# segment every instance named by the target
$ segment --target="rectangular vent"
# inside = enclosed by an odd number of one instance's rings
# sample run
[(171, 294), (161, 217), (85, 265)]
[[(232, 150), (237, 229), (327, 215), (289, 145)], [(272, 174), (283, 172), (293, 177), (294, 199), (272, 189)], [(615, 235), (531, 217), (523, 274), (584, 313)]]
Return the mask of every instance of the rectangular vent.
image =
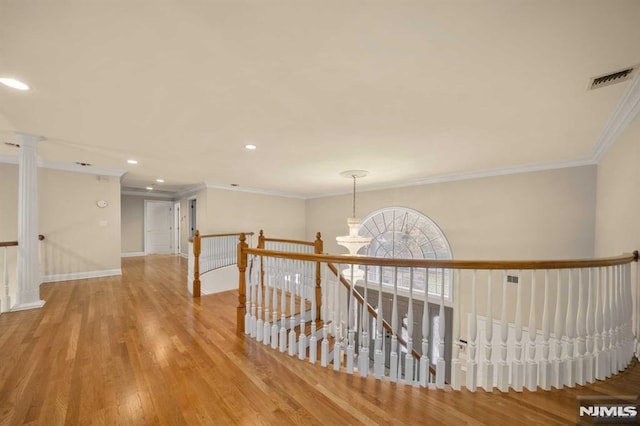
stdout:
[(634, 72), (637, 67), (631, 67), (605, 75), (592, 78), (589, 85), (589, 90), (607, 86), (629, 80), (633, 76)]
[(507, 275), (507, 282), (510, 283), (518, 283), (518, 277), (516, 276), (511, 275)]

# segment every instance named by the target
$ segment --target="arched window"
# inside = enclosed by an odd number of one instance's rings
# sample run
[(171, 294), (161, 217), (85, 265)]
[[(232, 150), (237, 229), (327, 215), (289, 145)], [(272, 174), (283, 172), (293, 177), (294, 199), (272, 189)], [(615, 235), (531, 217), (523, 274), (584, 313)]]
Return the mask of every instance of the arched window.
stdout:
[[(402, 259), (452, 259), (452, 253), (448, 242), (443, 232), (434, 221), (418, 211), (409, 208), (399, 207), (389, 207), (375, 211), (367, 216), (362, 222), (359, 234), (372, 238), (371, 244), (359, 250), (359, 254), (375, 257)], [(444, 285), (444, 295), (446, 299), (451, 299), (451, 287), (452, 277), (451, 270), (429, 269), (429, 295), (440, 296)], [(382, 279), (383, 285), (393, 286), (393, 269), (383, 269), (382, 277), (378, 277), (379, 271), (375, 267), (369, 273), (369, 280), (376, 281)], [(414, 270), (414, 290), (424, 292), (427, 277), (426, 270)], [(409, 268), (398, 268), (397, 277), (399, 289), (409, 289)]]

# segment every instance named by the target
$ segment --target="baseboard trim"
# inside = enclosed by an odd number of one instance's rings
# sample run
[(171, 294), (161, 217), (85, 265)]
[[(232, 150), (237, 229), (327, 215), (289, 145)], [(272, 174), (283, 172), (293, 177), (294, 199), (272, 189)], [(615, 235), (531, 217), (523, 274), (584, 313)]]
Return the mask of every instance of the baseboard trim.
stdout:
[(94, 278), (122, 275), (122, 271), (119, 267), (118, 269), (106, 270), (94, 271), (82, 272), (63, 274), (47, 275), (42, 277), (42, 282), (56, 282), (74, 280)]
[(121, 258), (132, 257), (136, 257), (145, 256), (145, 252), (127, 252), (125, 253), (121, 253)]
[(37, 300), (39, 301), (13, 306), (10, 310), (10, 312), (20, 311), (34, 309), (42, 308), (45, 304), (46, 302), (42, 300)]

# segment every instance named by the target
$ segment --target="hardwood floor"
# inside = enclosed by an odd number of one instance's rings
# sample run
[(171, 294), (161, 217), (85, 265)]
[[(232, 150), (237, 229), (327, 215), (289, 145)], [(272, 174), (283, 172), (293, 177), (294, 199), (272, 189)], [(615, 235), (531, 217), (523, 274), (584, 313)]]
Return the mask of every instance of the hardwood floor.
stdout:
[(0, 425), (35, 424), (195, 424), (320, 424), (327, 425), (360, 424), (574, 424), (577, 417), (577, 397), (581, 395), (640, 395), (640, 368), (637, 363), (609, 381), (571, 389), (516, 393), (427, 390), (352, 376), (291, 358), (235, 334), (236, 294), (231, 292), (191, 299), (186, 290), (186, 260), (172, 255), (123, 259), (123, 276), (45, 284), (41, 288), (42, 298), (48, 302), (42, 309), (0, 315)]

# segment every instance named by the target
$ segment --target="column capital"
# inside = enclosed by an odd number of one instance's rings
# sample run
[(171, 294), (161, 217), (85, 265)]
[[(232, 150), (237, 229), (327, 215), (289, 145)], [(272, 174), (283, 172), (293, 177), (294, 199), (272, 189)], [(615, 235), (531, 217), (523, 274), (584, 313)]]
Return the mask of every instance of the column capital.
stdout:
[(13, 133), (16, 135), (20, 145), (34, 146), (39, 142), (43, 141), (45, 139), (43, 136), (16, 131), (16, 132)]

